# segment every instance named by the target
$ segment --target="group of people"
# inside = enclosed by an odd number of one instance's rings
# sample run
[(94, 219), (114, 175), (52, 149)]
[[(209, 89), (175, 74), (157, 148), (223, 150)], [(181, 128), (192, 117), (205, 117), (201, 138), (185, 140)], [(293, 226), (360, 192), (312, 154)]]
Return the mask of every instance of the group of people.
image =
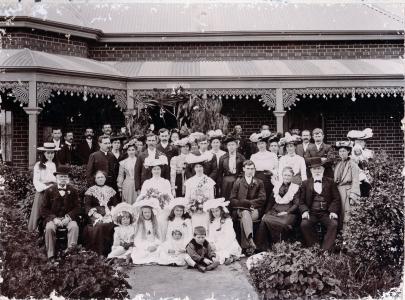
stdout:
[[(198, 132), (181, 135), (178, 130), (160, 129), (157, 135), (151, 131), (143, 136), (112, 135), (111, 125), (106, 124), (97, 144), (93, 140), (93, 130), (86, 129), (86, 140), (77, 148), (65, 133), (65, 143), (55, 144), (55, 137), (38, 149), (41, 153), (41, 158), (34, 168), (34, 184), (37, 191), (29, 223), (29, 230), (36, 230), (39, 217), (44, 220), (46, 246), (49, 258), (55, 257), (55, 235), (58, 227), (67, 228), (68, 247), (77, 243), (79, 230), (76, 220), (83, 211), (87, 221), (82, 233), (84, 246), (110, 259), (119, 258), (138, 264), (188, 265), (204, 272), (224, 263), (229, 265), (243, 254), (248, 255), (269, 249), (272, 243), (288, 239), (296, 227), (300, 227), (305, 244), (310, 247), (318, 241), (316, 226), (320, 222), (327, 228), (321, 247), (327, 250), (332, 249), (339, 227), (343, 230), (350, 216), (351, 205), (370, 190), (371, 179), (367, 171), (367, 163), (374, 155), (366, 148), (365, 141), (373, 136), (371, 129), (348, 132), (348, 140), (336, 142), (333, 146), (324, 143), (323, 129), (306, 130), (286, 132), (284, 136), (278, 133), (271, 133), (266, 125), (247, 139), (242, 136), (242, 129), (239, 124), (226, 136), (219, 130), (211, 130), (205, 134)], [(69, 165), (76, 163), (63, 157), (82, 157), (81, 164), (87, 164), (86, 177), (88, 188), (84, 195), (84, 207), (80, 206), (79, 196), (73, 186), (69, 184)], [(339, 159), (336, 165), (334, 150), (338, 151)]]

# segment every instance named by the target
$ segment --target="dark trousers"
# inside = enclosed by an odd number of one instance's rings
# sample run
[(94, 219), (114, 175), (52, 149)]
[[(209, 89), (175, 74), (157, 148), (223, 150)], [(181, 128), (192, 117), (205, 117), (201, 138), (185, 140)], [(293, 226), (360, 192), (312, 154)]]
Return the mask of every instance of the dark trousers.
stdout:
[(322, 223), (326, 228), (326, 233), (322, 244), (322, 248), (326, 250), (330, 250), (334, 245), (337, 233), (338, 225), (338, 219), (330, 219), (329, 212), (325, 211), (318, 212), (314, 211), (309, 211), (310, 219), (302, 219), (301, 226), (300, 224), (301, 229), (305, 242), (308, 247), (312, 246), (319, 241), (315, 227), (318, 222)]

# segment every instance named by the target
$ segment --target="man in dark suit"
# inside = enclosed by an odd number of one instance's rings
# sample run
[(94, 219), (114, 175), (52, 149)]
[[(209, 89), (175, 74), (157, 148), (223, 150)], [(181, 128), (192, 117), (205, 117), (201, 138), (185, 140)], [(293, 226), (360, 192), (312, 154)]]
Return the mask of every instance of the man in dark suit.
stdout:
[(253, 221), (259, 220), (263, 214), (266, 206), (266, 196), (263, 181), (255, 177), (254, 178), (255, 167), (254, 162), (248, 160), (243, 163), (244, 176), (236, 180), (233, 186), (230, 198), (230, 206), (233, 218), (236, 222), (240, 222), (241, 247), (246, 250), (246, 255), (252, 255), (256, 248), (253, 237)]
[(302, 140), (302, 144), (298, 144), (296, 147), (296, 154), (301, 156), (305, 158), (305, 154), (307, 153), (309, 145), (314, 145), (314, 144), (310, 142), (311, 138), (311, 134), (309, 130), (305, 129), (304, 131), (303, 129), (301, 136)]
[(88, 162), (90, 154), (95, 153), (98, 149), (98, 145), (96, 141), (94, 139), (94, 133), (92, 128), (86, 128), (85, 131), (85, 140), (80, 143), (77, 147), (77, 155), (82, 165), (86, 165)]
[(65, 164), (70, 165), (78, 165), (79, 163), (79, 159), (77, 155), (77, 147), (73, 142), (74, 136), (72, 131), (67, 131), (65, 134), (64, 138), (64, 142), (65, 143), (61, 144), (61, 148), (57, 153), (57, 158), (59, 163), (65, 165)]
[(330, 178), (334, 179), (334, 173), (332, 168), (334, 159), (333, 150), (332, 146), (323, 142), (324, 138), (324, 134), (322, 129), (316, 127), (312, 133), (315, 143), (308, 145), (307, 152), (303, 155), (307, 162), (310, 158), (319, 157), (321, 158), (323, 165), (324, 169), (324, 176)]
[(110, 123), (104, 123), (102, 127), (102, 135), (105, 135), (110, 137), (112, 134), (112, 127)]
[(64, 142), (62, 138), (62, 132), (61, 128), (55, 127), (56, 128), (52, 128), (52, 136), (49, 140), (49, 142), (53, 142), (55, 144), (56, 148), (61, 148)]
[(217, 185), (220, 191), (220, 195), (227, 200), (229, 200), (233, 185), (237, 178), (242, 175), (243, 169), (243, 162), (245, 161), (245, 157), (237, 151), (237, 140), (236, 136), (229, 135), (225, 138), (224, 143), (227, 147), (228, 152), (221, 157), (219, 161), (218, 167), (217, 180)]
[(325, 167), (323, 167), (323, 163), (320, 157), (309, 158), (310, 169), (313, 176), (301, 184), (299, 208), (302, 215), (301, 229), (306, 245), (309, 247), (315, 244), (318, 239), (315, 226), (318, 222), (322, 223), (326, 228), (326, 233), (322, 245), (322, 249), (329, 250), (333, 247), (335, 241), (338, 228), (338, 219), (341, 209), (341, 202), (338, 190), (334, 180), (324, 176)]
[(118, 175), (116, 172), (115, 162), (116, 160), (112, 153), (109, 151), (111, 146), (110, 137), (103, 135), (98, 138), (99, 150), (91, 154), (90, 154), (87, 166), (86, 177), (87, 183), (89, 187), (95, 184), (94, 177), (97, 171), (104, 171), (107, 175), (106, 182), (105, 184), (111, 187), (116, 188), (117, 184), (117, 179)]
[(249, 159), (251, 154), (251, 149), (250, 145), (245, 138), (242, 137), (242, 131), (243, 133), (242, 126), (238, 124), (239, 125), (235, 125), (232, 135), (236, 137), (238, 142), (238, 147), (237, 151), (243, 155), (246, 159)]
[(177, 147), (172, 145), (169, 143), (170, 135), (169, 130), (165, 128), (161, 128), (159, 131), (159, 142), (156, 147), (157, 151), (164, 153), (167, 157), (169, 165), (170, 165), (170, 161), (172, 157), (179, 155), (179, 151)]
[(41, 208), (41, 215), (44, 219), (46, 225), (45, 230), (45, 241), (48, 259), (52, 259), (55, 255), (56, 231), (56, 227), (65, 227), (68, 231), (68, 247), (71, 247), (77, 244), (79, 232), (79, 228), (76, 221), (75, 221), (80, 210), (80, 206), (78, 193), (74, 187), (69, 184), (69, 175), (70, 171), (68, 166), (60, 165), (55, 173), (57, 183), (45, 190), (44, 199)]
[[(148, 133), (146, 136), (147, 149), (139, 155), (136, 161), (135, 168), (135, 190), (140, 192), (143, 182), (148, 179), (152, 177), (151, 169), (144, 166), (145, 159), (150, 156), (157, 159), (161, 156), (165, 156), (165, 154), (161, 152), (156, 149), (157, 141), (157, 136), (152, 133)], [(170, 174), (169, 169), (167, 165), (162, 166), (161, 177), (170, 180)]]
[[(215, 154), (212, 154), (212, 157), (208, 155), (207, 155), (208, 147), (208, 137), (205, 135), (200, 137), (198, 141), (197, 141), (199, 149), (198, 151), (197, 151), (191, 153), (198, 156), (201, 155), (206, 155), (210, 159), (203, 163), (204, 170), (204, 174), (208, 176), (216, 182), (217, 180), (217, 159)], [(195, 175), (195, 172), (191, 165), (187, 165), (185, 171), (185, 176), (187, 179)]]

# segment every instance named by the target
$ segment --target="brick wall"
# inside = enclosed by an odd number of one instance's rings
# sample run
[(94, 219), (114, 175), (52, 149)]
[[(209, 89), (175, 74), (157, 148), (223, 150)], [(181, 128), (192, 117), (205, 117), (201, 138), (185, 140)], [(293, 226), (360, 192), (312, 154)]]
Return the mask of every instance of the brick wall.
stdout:
[(231, 120), (228, 127), (229, 131), (232, 131), (234, 126), (238, 124), (242, 126), (244, 136), (250, 136), (251, 133), (259, 131), (261, 125), (266, 124), (270, 126), (270, 130), (275, 131), (276, 129), (276, 119), (272, 112), (263, 107), (261, 103), (256, 99), (252, 99), (251, 96), (248, 100), (244, 98), (232, 100), (234, 99), (223, 100), (223, 107), (221, 113), (227, 116)]
[[(394, 158), (402, 159), (404, 155), (403, 134), (400, 128), (400, 122), (404, 115), (404, 108), (402, 99), (398, 95), (396, 98), (392, 97), (377, 98), (371, 97), (372, 98), (357, 99), (354, 103), (348, 98), (330, 99), (326, 101), (323, 99), (302, 99), (292, 111), (288, 113), (289, 122), (293, 123), (293, 118), (297, 119), (296, 114), (309, 115), (309, 110), (312, 110), (312, 120), (317, 115), (323, 114), (324, 120), (324, 128), (328, 143), (332, 144), (339, 140), (345, 140), (349, 130), (362, 130), (366, 128), (372, 128), (374, 134), (373, 138), (367, 141), (368, 147), (373, 150), (384, 149)], [(304, 127), (311, 129), (318, 126), (322, 127), (321, 118), (314, 123), (302, 122), (296, 122), (296, 124), (305, 124)]]
[(360, 58), (365, 59), (386, 58), (397, 58), (404, 55), (403, 41), (331, 41), (327, 42), (228, 42), (206, 43), (171, 43), (161, 44), (157, 43), (117, 44), (89, 44), (89, 57), (97, 60), (106, 61), (134, 61), (167, 60), (180, 60), (184, 61), (197, 60), (237, 60), (260, 59), (351, 59)]
[(28, 116), (22, 108), (17, 108), (13, 110), (13, 131), (12, 152), (13, 150), (12, 157), (12, 163), (14, 167), (21, 168), (28, 168)]
[(63, 34), (52, 33), (39, 30), (16, 29), (6, 28), (6, 36), (2, 40), (2, 47), (5, 49), (18, 49), (27, 48), (33, 50), (65, 55), (83, 57), (88, 57), (88, 50), (87, 41), (79, 38), (73, 37), (68, 38)]

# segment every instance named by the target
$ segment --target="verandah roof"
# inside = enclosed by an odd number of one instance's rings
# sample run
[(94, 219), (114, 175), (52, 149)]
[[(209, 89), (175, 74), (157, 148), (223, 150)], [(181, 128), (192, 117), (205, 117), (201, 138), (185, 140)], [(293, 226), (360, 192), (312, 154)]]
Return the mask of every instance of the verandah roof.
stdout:
[[(304, 79), (316, 78), (321, 79), (348, 79), (357, 77), (364, 78), (400, 79), (404, 77), (404, 64), (402, 59), (370, 59), (316, 60), (251, 60), (229, 61), (151, 61), (115, 62), (103, 62), (85, 58), (52, 54), (26, 49), (5, 49), (0, 51), (0, 68), (8, 72), (42, 71), (47, 73), (68, 74), (73, 74), (97, 77), (107, 77), (125, 80), (160, 79), (181, 78), (195, 80), (206, 78), (219, 79), (227, 78), (242, 79), (247, 78)], [(1, 73), (0, 80), (5, 75)]]

